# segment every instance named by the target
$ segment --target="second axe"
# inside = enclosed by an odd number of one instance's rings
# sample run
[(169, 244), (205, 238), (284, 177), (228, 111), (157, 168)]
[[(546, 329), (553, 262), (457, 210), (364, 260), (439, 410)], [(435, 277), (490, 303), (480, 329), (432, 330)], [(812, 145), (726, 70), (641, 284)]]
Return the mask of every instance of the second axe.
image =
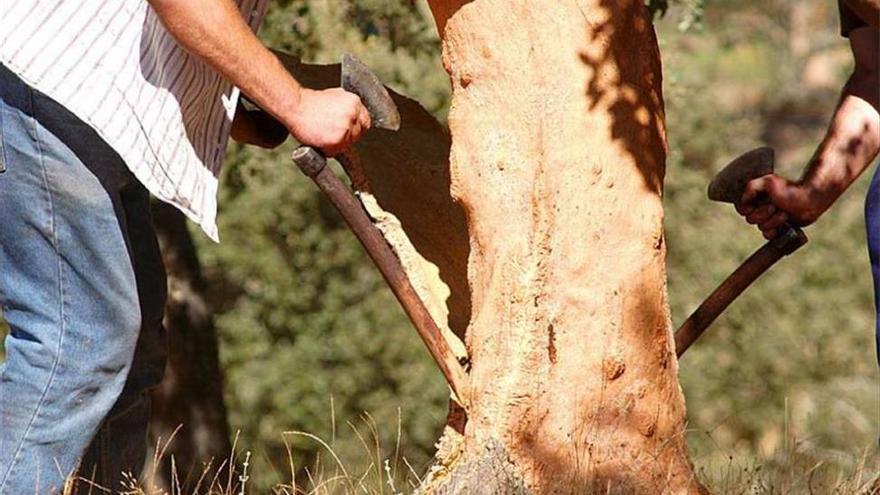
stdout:
[[(807, 242), (807, 238), (800, 227), (790, 224), (786, 224), (777, 231), (776, 237), (768, 241), (745, 261), (715, 289), (675, 332), (676, 353), (679, 358), (703, 333), (714, 320), (741, 294), (758, 278), (782, 258), (794, 252)], [(774, 170), (774, 152), (772, 148), (762, 147), (743, 154), (729, 164), (714, 177), (709, 186), (708, 195), (711, 200), (730, 203), (739, 202), (749, 181), (765, 175), (772, 174)]]

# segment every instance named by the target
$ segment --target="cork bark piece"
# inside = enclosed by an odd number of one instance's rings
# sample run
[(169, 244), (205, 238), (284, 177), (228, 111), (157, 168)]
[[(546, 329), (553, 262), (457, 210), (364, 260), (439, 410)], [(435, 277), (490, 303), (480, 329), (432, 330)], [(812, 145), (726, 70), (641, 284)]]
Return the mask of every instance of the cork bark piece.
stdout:
[[(450, 138), (446, 129), (417, 102), (391, 90), (391, 94), (401, 114), (401, 128), (397, 132), (375, 129), (365, 134), (352, 153), (352, 166), (347, 172), (364, 206), (400, 258), (413, 285), (457, 356), (464, 359), (465, 353), (462, 341), (470, 316), (470, 293), (467, 287), (466, 269), (469, 249), (467, 226), (462, 208), (453, 201), (450, 193), (449, 160)], [(284, 65), (304, 86), (315, 89), (338, 87), (340, 83), (340, 64), (325, 65), (305, 64), (289, 54), (275, 52)]]

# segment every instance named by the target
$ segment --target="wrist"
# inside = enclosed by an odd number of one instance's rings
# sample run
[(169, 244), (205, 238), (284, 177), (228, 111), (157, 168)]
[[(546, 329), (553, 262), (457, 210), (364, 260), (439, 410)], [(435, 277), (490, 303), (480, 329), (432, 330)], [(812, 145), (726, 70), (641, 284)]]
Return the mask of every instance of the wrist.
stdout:
[(294, 137), (298, 136), (308, 115), (305, 101), (308, 97), (309, 89), (298, 87), (296, 91), (292, 93), (290, 97), (284, 99), (284, 105), (281, 116), (279, 116), (279, 120), (289, 131)]
[(826, 183), (820, 180), (806, 178), (796, 183), (802, 199), (801, 202), (804, 206), (801, 215), (801, 220), (807, 224), (815, 222), (838, 198), (840, 193)]

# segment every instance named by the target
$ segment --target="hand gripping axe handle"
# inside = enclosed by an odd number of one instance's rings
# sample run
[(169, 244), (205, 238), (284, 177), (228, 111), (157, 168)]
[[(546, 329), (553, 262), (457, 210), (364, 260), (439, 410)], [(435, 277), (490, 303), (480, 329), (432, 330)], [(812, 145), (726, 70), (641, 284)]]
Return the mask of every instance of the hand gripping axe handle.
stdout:
[[(468, 383), (466, 371), (457, 360), (429, 312), (411, 284), (398, 258), (353, 193), (327, 165), (327, 158), (317, 149), (307, 146), (301, 146), (293, 152), (292, 158), (302, 171), (313, 180), (336, 208), (376, 265), (415, 327), (460, 403), (465, 406), (468, 399)], [(359, 96), (370, 114), (373, 127), (397, 131), (400, 126), (400, 116), (396, 106), (382, 83), (365, 65), (351, 55), (344, 55), (341, 66), (342, 88)], [(344, 155), (336, 158), (346, 160)]]
[[(710, 324), (743, 292), (759, 277), (782, 258), (794, 252), (807, 242), (807, 237), (798, 226), (787, 224), (779, 229), (776, 237), (768, 241), (728, 276), (688, 318), (675, 333), (676, 352), (679, 358), (699, 338)], [(774, 152), (772, 148), (762, 147), (748, 152), (731, 162), (714, 177), (709, 186), (708, 195), (711, 200), (722, 202), (733, 203), (740, 201), (747, 183), (754, 179), (774, 172)]]

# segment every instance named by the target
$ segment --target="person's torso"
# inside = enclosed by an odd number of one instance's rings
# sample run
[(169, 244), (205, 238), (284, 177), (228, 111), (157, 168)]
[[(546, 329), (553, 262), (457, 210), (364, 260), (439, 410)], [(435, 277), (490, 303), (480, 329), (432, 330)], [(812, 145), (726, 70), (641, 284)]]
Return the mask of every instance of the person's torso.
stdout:
[[(217, 180), (237, 100), (237, 90), (209, 67), (181, 48), (165, 29), (145, 0), (18, 0), (0, 3), (0, 61), (35, 89), (51, 97), (93, 128), (123, 159), (138, 179), (157, 197), (175, 205), (200, 225), (213, 239), (217, 237), (215, 222)], [(267, 0), (237, 0), (244, 18), (255, 30), (266, 11)]]

